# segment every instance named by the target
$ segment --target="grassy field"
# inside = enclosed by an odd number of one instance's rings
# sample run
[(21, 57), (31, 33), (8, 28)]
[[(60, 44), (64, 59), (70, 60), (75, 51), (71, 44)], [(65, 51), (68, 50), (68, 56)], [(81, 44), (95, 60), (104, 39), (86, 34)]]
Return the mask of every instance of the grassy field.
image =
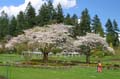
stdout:
[[(9, 79), (119, 79), (120, 77), (120, 69), (116, 70), (112, 70), (111, 68), (111, 70), (103, 69), (103, 72), (101, 73), (97, 73), (96, 71), (96, 67), (84, 67), (76, 66), (71, 68), (63, 69), (47, 69), (43, 68), (45, 69), (39, 68), (25, 68), (11, 67), (7, 68), (6, 66), (0, 66), (0, 75), (2, 75), (6, 76), (7, 74), (7, 69), (9, 72)], [(12, 55), (5, 54), (1, 54), (0, 57), (0, 62), (4, 62), (9, 61), (13, 62), (16, 61), (24, 61), (24, 58), (19, 55), (11, 54)], [(55, 60), (72, 61), (85, 61), (85, 56), (81, 56), (69, 57), (57, 57), (53, 56), (55, 57), (49, 57), (49, 59)], [(120, 56), (118, 55), (114, 56), (109, 56), (101, 58), (103, 64), (104, 63), (111, 63), (120, 64), (119, 61), (120, 63)], [(91, 57), (91, 61), (94, 62), (96, 62), (97, 58)], [(37, 57), (33, 57), (33, 58), (37, 58)], [(42, 58), (40, 57), (38, 57), (38, 58)]]
[[(32, 68), (20, 68), (12, 67), (10, 68), (9, 69), (9, 79), (119, 79), (120, 77), (120, 70), (109, 70), (103, 69), (103, 72), (102, 73), (98, 73), (96, 72), (96, 68), (87, 68), (75, 67), (68, 69), (48, 69)], [(5, 76), (6, 74), (6, 67), (0, 67), (0, 74)]]
[[(120, 55), (116, 54), (118, 55), (111, 56), (107, 56), (100, 58), (96, 58), (91, 56), (90, 60), (91, 58), (91, 62), (97, 62), (99, 59), (103, 62), (102, 63), (112, 64), (110, 63), (115, 64), (119, 64), (120, 65), (119, 61), (120, 63)], [(20, 55), (16, 54), (0, 54), (0, 63), (3, 63), (7, 61), (11, 62), (20, 61), (25, 61), (24, 57)], [(60, 57), (56, 56), (49, 56), (49, 60), (56, 60), (69, 61), (76, 61), (85, 62), (85, 60), (86, 60), (84, 55), (82, 56), (58, 56)], [(32, 59), (42, 59), (42, 56), (33, 56)]]

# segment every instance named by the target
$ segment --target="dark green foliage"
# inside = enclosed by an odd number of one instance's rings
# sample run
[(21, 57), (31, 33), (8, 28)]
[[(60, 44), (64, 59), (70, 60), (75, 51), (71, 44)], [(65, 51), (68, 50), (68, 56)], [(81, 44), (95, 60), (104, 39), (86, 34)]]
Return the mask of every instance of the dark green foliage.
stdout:
[(56, 12), (52, 4), (51, 0), (48, 1), (48, 6), (47, 4), (48, 8), (49, 17), (48, 20), (49, 18), (49, 23), (53, 23), (54, 20), (56, 20)]
[(44, 25), (48, 24), (50, 19), (50, 15), (49, 11), (48, 6), (45, 2), (40, 9), (39, 11), (38, 20), (39, 25), (43, 26)]
[(71, 18), (74, 18), (71, 20), (75, 21), (73, 23), (75, 27), (73, 27), (71, 32), (72, 34), (71, 33), (72, 37), (76, 38), (76, 36), (82, 36), (87, 35), (85, 34), (91, 32), (91, 28), (90, 24), (91, 26), (91, 21), (90, 17), (88, 13), (88, 11), (86, 8), (82, 13), (82, 15), (80, 19), (80, 21), (81, 19), (80, 24), (76, 23), (76, 21), (74, 20), (78, 19), (76, 15), (75, 15)]
[(62, 51), (62, 49), (58, 48), (56, 48), (56, 47), (52, 49), (52, 53), (55, 54), (63, 52)]
[(85, 34), (91, 32), (91, 25), (90, 27), (91, 23), (90, 16), (89, 17), (88, 10), (86, 8), (82, 13), (81, 19), (79, 20), (81, 20), (79, 25), (77, 22), (76, 24), (75, 20), (77, 17), (75, 14), (73, 18), (74, 22), (73, 24), (76, 26), (72, 28), (72, 32), (71, 32), (73, 37), (76, 38), (76, 36), (82, 36), (87, 35)]
[(17, 16), (17, 25), (18, 29), (22, 31), (24, 29), (26, 29), (25, 25), (26, 21), (25, 23), (25, 17), (23, 12), (21, 10)]
[(29, 2), (26, 8), (25, 13), (26, 26), (28, 28), (30, 28), (34, 26), (35, 24), (35, 14), (36, 16), (35, 10), (32, 6), (30, 2)]
[(114, 31), (119, 32), (120, 31), (118, 27), (118, 25), (116, 21), (117, 20), (113, 20)]
[(104, 37), (104, 33), (103, 30), (102, 25), (98, 16), (96, 15), (95, 15), (93, 20), (92, 21), (92, 32), (96, 34), (100, 34), (100, 36)]
[(64, 24), (69, 25), (73, 25), (73, 26), (77, 25), (78, 21), (77, 22), (78, 18), (76, 14), (75, 14), (71, 17), (69, 13), (68, 13), (64, 19)]
[(8, 33), (8, 28), (9, 20), (7, 14), (3, 11), (1, 12), (0, 23), (0, 40), (4, 38)]
[(17, 36), (19, 34), (23, 33), (23, 30), (31, 28), (35, 26), (36, 25), (44, 26), (45, 25), (55, 23), (62, 23), (64, 19), (64, 18), (61, 5), (59, 4), (57, 8), (55, 10), (52, 4), (51, 0), (49, 0), (48, 3), (44, 3), (40, 9), (37, 17), (35, 11), (35, 10), (31, 4), (30, 1), (28, 4), (25, 10), (25, 12), (20, 11), (18, 15), (16, 16), (18, 17), (14, 17), (13, 15), (13, 17), (9, 19), (7, 15), (4, 11), (1, 13), (0, 20), (0, 39), (2, 39), (8, 35), (13, 36)]
[(14, 36), (16, 36), (18, 31), (17, 28), (17, 21), (15, 17), (13, 16), (10, 22), (9, 27), (9, 35)]
[(114, 31), (111, 20), (109, 18), (108, 20), (105, 26), (106, 26), (106, 33), (107, 31), (106, 36), (106, 41), (110, 44), (111, 42), (113, 46), (114, 35)]
[(78, 22), (78, 16), (75, 14), (74, 13), (71, 19), (72, 19), (72, 25), (76, 25)]
[(71, 19), (70, 14), (67, 14), (67, 15), (64, 20), (64, 24), (68, 25), (72, 25), (72, 17)]
[(74, 38), (75, 38), (80, 35), (79, 32), (80, 34), (79, 30), (80, 32), (79, 27), (79, 25), (77, 24), (73, 27), (71, 28), (73, 29), (70, 29), (71, 36)]
[(105, 24), (107, 33), (111, 32), (112, 34), (114, 31), (111, 20), (109, 19), (108, 18), (106, 25)]
[(47, 5), (45, 2), (40, 9), (39, 11), (39, 15), (37, 17), (37, 24), (42, 26), (48, 24), (52, 24), (56, 18), (56, 12), (53, 6), (51, 1), (49, 0)]
[(114, 39), (115, 37), (114, 41), (113, 46), (117, 46), (118, 48), (119, 44), (119, 33), (118, 35), (119, 31), (118, 25), (115, 19), (113, 22), (114, 34)]
[(119, 41), (118, 30), (119, 32), (118, 26), (116, 21), (114, 19), (113, 24), (109, 18), (108, 20), (105, 26), (106, 26), (106, 39), (109, 44), (112, 43), (113, 46), (115, 47), (119, 45)]
[(86, 35), (87, 32), (91, 32), (91, 25), (90, 27), (91, 21), (90, 16), (88, 12), (88, 11), (87, 7), (82, 13), (82, 15), (80, 19), (81, 19), (80, 26), (80, 34), (81, 36)]
[(83, 45), (81, 45), (80, 48), (82, 53), (86, 55), (86, 63), (90, 63), (90, 58), (91, 54), (90, 50), (91, 51), (89, 46)]
[(52, 23), (54, 18), (55, 18), (55, 11), (53, 7), (52, 2), (49, 0), (47, 5), (45, 2), (40, 9), (39, 12), (39, 13), (37, 17), (37, 24), (41, 26), (48, 25), (46, 24), (51, 24)]
[(57, 15), (56, 17), (57, 23), (63, 23), (64, 19), (63, 11), (62, 8), (61, 4), (58, 4), (56, 9)]

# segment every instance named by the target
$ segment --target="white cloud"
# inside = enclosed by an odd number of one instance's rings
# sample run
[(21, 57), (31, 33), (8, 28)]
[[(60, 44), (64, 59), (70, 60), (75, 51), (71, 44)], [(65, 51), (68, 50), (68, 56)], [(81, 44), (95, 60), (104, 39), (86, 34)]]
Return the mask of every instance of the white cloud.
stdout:
[[(29, 2), (31, 2), (32, 6), (36, 9), (36, 12), (40, 9), (41, 5), (47, 1), (48, 0), (24, 0), (26, 1), (22, 4), (18, 6), (12, 6), (12, 5), (8, 7), (9, 6), (0, 7), (0, 13), (4, 10), (9, 16), (14, 15), (16, 16), (19, 12), (20, 11), (24, 11), (25, 10), (28, 3)], [(63, 8), (70, 8), (75, 6), (76, 4), (76, 0), (53, 0), (53, 5), (56, 7), (59, 2), (61, 4)]]
[(54, 0), (53, 3), (53, 4), (55, 7), (60, 3), (61, 4), (63, 8), (70, 8), (76, 6), (76, 0)]
[(24, 0), (26, 1), (22, 4), (18, 6), (12, 6), (12, 5), (8, 7), (9, 6), (5, 6), (0, 8), (0, 12), (2, 12), (4, 10), (9, 16), (14, 15), (16, 16), (19, 12), (20, 11), (24, 11), (25, 10), (28, 3), (31, 2), (32, 6), (36, 9), (36, 13), (37, 12), (42, 4), (46, 2), (46, 0)]

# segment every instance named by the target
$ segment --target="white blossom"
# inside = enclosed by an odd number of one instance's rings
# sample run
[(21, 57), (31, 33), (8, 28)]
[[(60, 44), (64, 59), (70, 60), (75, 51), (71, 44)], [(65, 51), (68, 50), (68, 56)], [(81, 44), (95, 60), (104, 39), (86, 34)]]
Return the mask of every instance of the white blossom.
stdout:
[(46, 27), (36, 27), (31, 29), (25, 30), (24, 29), (24, 34), (20, 35), (19, 35), (16, 37), (14, 37), (10, 40), (8, 42), (5, 46), (8, 48), (12, 48), (17, 44), (27, 41), (29, 43), (33, 42), (34, 44), (34, 42), (43, 43), (60, 43), (58, 44), (65, 42), (63, 41), (67, 41), (69, 37), (70, 38), (72, 38), (68, 36), (69, 34), (68, 29), (69, 31), (69, 26), (66, 26), (62, 24), (56, 24), (54, 25), (49, 25)]
[(89, 33), (88, 32), (86, 36), (81, 36), (76, 38), (78, 39), (74, 41), (74, 46), (79, 47), (77, 46), (84, 45), (89, 46), (91, 49), (96, 47), (97, 44), (98, 46), (98, 44), (103, 46), (103, 48), (104, 48), (110, 52), (114, 54), (114, 49), (110, 47), (109, 46), (105, 39), (104, 38), (99, 36), (99, 34)]
[(88, 45), (92, 48), (96, 46), (96, 43), (100, 44), (104, 47), (108, 49), (107, 50), (111, 51), (113, 54), (114, 50), (113, 49), (109, 47), (109, 46), (105, 40), (105, 39), (99, 36), (98, 34), (89, 33), (88, 32), (86, 36), (81, 36), (77, 37), (77, 40), (76, 40), (69, 36), (70, 35), (69, 30), (72, 26), (65, 25), (61, 24), (55, 24), (51, 25), (47, 25), (46, 27), (36, 27), (31, 29), (25, 30), (24, 29), (24, 34), (19, 35), (16, 37), (14, 37), (10, 40), (8, 42), (5, 46), (5, 47), (10, 49), (11, 48), (12, 48), (17, 44), (25, 42), (28, 42), (28, 45), (33, 45), (31, 44), (37, 42), (41, 44), (44, 43), (54, 43), (58, 45), (58, 46), (64, 50), (71, 51), (69, 52), (74, 52), (75, 50), (79, 50), (78, 46), (83, 45)]

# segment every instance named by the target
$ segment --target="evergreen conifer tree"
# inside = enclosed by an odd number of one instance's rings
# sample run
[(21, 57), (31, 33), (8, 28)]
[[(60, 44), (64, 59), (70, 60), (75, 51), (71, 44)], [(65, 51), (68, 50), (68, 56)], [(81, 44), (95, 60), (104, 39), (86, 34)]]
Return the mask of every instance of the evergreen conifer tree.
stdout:
[(10, 22), (9, 27), (9, 35), (14, 36), (18, 35), (17, 25), (17, 21), (15, 17), (16, 16), (13, 16)]
[(35, 23), (36, 12), (35, 14), (35, 9), (32, 7), (31, 2), (29, 2), (26, 8), (25, 13), (26, 26), (29, 28), (33, 27), (34, 26), (36, 22)]
[(39, 11), (38, 20), (39, 25), (43, 26), (44, 25), (48, 24), (50, 20), (50, 12), (47, 4), (45, 2), (40, 9)]
[(57, 23), (63, 23), (64, 19), (64, 17), (62, 7), (60, 3), (57, 5), (56, 13), (57, 11), (56, 20), (57, 18)]
[(87, 7), (82, 13), (82, 15), (80, 19), (81, 19), (80, 26), (79, 24), (80, 30), (80, 34), (81, 36), (86, 35), (87, 32), (91, 32), (91, 25), (90, 27), (91, 21), (90, 16), (88, 12), (88, 11)]
[(106, 40), (110, 45), (112, 43), (113, 46), (116, 47), (119, 45), (119, 39), (117, 38), (119, 38), (117, 30), (119, 30), (117, 26), (118, 26), (116, 21), (114, 19), (113, 24), (109, 18), (108, 20), (105, 26), (106, 26)]
[(74, 27), (77, 23), (78, 25), (78, 16), (75, 14), (74, 13), (71, 19), (72, 19), (72, 25), (74, 25)]
[(17, 16), (17, 28), (20, 29), (18, 30), (22, 32), (22, 30), (26, 29), (25, 22), (25, 17), (23, 12), (21, 10)]
[(72, 20), (70, 16), (70, 14), (67, 14), (64, 20), (64, 24), (71, 25), (72, 25)]
[(98, 16), (96, 15), (95, 15), (93, 20), (92, 21), (92, 32), (98, 34), (100, 34), (100, 36), (104, 37), (104, 33), (103, 30), (102, 25)]
[(0, 39), (2, 39), (8, 34), (8, 30), (9, 22), (8, 15), (3, 11), (1, 12), (0, 21)]

